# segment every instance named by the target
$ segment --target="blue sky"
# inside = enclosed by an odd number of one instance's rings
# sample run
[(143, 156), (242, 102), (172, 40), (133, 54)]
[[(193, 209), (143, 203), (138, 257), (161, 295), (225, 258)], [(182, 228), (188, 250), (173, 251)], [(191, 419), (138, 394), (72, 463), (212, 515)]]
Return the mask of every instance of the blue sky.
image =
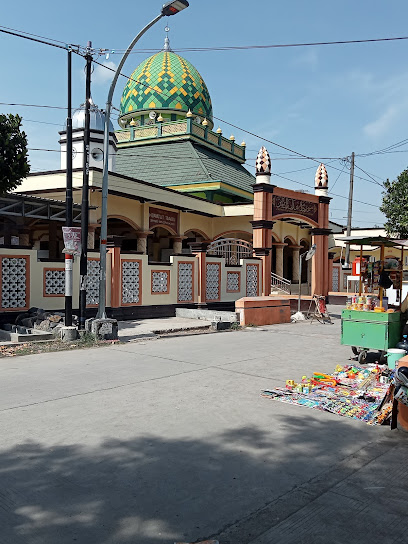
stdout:
[[(407, 41), (385, 43), (221, 52), (186, 52), (181, 54), (195, 65), (205, 79), (212, 98), (215, 116), (308, 156), (341, 158), (354, 152), (358, 155), (378, 150), (405, 139), (408, 120), (408, 96)], [(171, 48), (247, 45), (344, 40), (407, 35), (408, 4), (402, 0), (387, 2), (376, 0), (329, 2), (321, 0), (289, 0), (285, 2), (230, 0), (190, 0), (190, 8), (169, 20)], [(156, 15), (161, 5), (161, 0), (140, 1), (118, 4), (104, 0), (88, 5), (75, 0), (66, 3), (41, 0), (35, 1), (8, 2), (2, 9), (2, 25), (72, 43), (85, 44), (90, 39), (97, 48), (124, 49), (142, 26)], [(0, 102), (39, 104), (66, 106), (66, 52), (17, 38), (0, 34), (2, 48)], [(234, 134), (238, 142), (246, 140), (248, 163), (252, 167), (258, 148), (264, 143), (273, 156), (273, 171), (312, 188), (317, 164), (306, 160), (289, 159), (284, 151), (267, 142), (215, 121), (222, 126), (225, 135)], [(0, 106), (1, 112), (19, 112), (23, 117), (30, 148), (58, 149), (58, 133), (66, 118), (63, 110)], [(355, 158), (357, 166), (381, 179), (394, 178), (407, 166), (408, 151)], [(345, 222), (348, 188), (348, 171), (339, 160), (326, 160), (330, 184), (337, 196), (333, 198), (331, 217), (336, 222)], [(362, 227), (383, 223), (383, 217), (375, 207), (355, 202), (354, 225)], [(355, 178), (355, 199), (378, 206), (381, 199), (381, 186)], [(111, 72), (96, 67), (92, 89), (93, 99), (100, 107), (104, 106)], [(32, 171), (59, 168), (59, 153), (31, 151)], [(162, 20), (138, 43), (141, 49), (162, 49), (166, 21)], [(73, 105), (79, 105), (84, 99), (83, 58), (74, 57), (74, 82)], [(147, 54), (135, 52), (126, 63), (124, 72), (129, 74)], [(293, 189), (309, 190), (304, 186), (276, 177), (272, 183)], [(126, 79), (120, 78), (114, 102), (117, 108)], [(116, 63), (119, 55), (111, 55), (109, 61), (102, 62)], [(356, 176), (369, 177), (360, 170), (356, 169)]]

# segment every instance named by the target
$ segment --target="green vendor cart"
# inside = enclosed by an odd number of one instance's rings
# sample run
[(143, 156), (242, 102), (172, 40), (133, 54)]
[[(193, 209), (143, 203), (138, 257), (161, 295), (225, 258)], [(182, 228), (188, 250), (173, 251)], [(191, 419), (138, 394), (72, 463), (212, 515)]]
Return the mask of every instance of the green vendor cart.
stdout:
[[(383, 307), (383, 298), (384, 290), (378, 283), (375, 276), (383, 272), (393, 272), (396, 277), (397, 298), (399, 305), (392, 313), (372, 311), (364, 311), (352, 309), (346, 309), (342, 310), (341, 331), (341, 344), (351, 346), (354, 354), (358, 356), (359, 363), (365, 363), (368, 350), (377, 350), (383, 354), (390, 348), (394, 348), (400, 340), (406, 321), (406, 314), (396, 310), (401, 310), (403, 250), (408, 248), (408, 242), (404, 240), (395, 240), (383, 237), (372, 237), (363, 236), (359, 237), (347, 237), (343, 239), (347, 244), (360, 246), (360, 253), (359, 296), (364, 292), (368, 295), (373, 296), (377, 286), (380, 309)], [(368, 246), (380, 248), (381, 252), (379, 267), (376, 272), (372, 268), (371, 277), (369, 268), (363, 272), (363, 246)], [(385, 247), (391, 247), (401, 249), (401, 265), (399, 269), (392, 271), (387, 268), (384, 256)]]
[(400, 312), (389, 313), (371, 312), (344, 309), (342, 312), (341, 329), (341, 344), (351, 346), (354, 354), (358, 356), (359, 363), (364, 363), (366, 359), (368, 349), (377, 350), (381, 352), (385, 352), (390, 348), (394, 348), (401, 338), (402, 330), (404, 325), (402, 321)]

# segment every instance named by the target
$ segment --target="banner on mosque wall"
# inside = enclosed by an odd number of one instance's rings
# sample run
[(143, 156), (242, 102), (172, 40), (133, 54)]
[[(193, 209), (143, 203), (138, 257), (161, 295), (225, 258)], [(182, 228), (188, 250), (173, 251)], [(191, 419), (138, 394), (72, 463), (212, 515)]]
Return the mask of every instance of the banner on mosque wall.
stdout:
[(170, 227), (173, 231), (177, 232), (178, 230), (177, 222), (178, 218), (178, 213), (169, 211), (151, 207), (149, 210), (149, 230), (157, 226), (166, 226)]
[(273, 195), (272, 200), (272, 215), (275, 216), (285, 214), (293, 214), (300, 215), (312, 220), (318, 224), (318, 205), (315, 203), (301, 200), (284, 196)]

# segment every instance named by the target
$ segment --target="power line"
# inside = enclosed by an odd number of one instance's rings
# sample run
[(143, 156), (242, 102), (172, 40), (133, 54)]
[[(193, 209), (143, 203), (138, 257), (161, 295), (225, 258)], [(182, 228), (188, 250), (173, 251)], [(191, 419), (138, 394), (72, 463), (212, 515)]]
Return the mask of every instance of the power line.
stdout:
[(30, 36), (21, 34), (21, 33), (9, 31), (2, 28), (0, 28), (0, 32), (3, 33), (19, 37), (35, 42), (40, 43), (57, 48), (61, 49), (66, 50), (70, 49), (70, 46), (66, 45), (61, 45), (44, 40)]
[[(378, 214), (378, 212), (370, 211), (368, 211), (354, 210), (355, 213), (358, 214), (362, 213), (367, 214)], [(330, 211), (339, 211), (345, 213), (347, 213), (347, 210), (335, 208), (330, 207)]]
[(389, 152), (408, 143), (408, 139), (404, 139), (403, 141), (397, 142), (386, 147), (382, 149), (367, 153), (358, 155), (358, 156), (362, 157), (369, 156), (376, 154), (380, 154)]
[[(368, 220), (354, 220), (353, 218), (353, 223), (357, 223), (355, 222), (361, 223), (365, 223), (365, 224), (369, 223), (371, 224), (372, 222)], [(336, 221), (344, 221), (342, 220), (346, 218), (346, 216), (342, 218), (330, 218), (329, 221), (333, 220)], [(379, 223), (383, 223), (382, 221)]]
[(343, 167), (343, 168), (339, 174), (330, 190), (327, 192), (330, 193), (334, 188), (334, 187), (342, 174), (343, 173), (347, 163), (345, 161)]
[[(193, 52), (226, 51), (260, 49), (288, 48), (318, 46), (341, 45), (349, 44), (372, 43), (408, 40), (408, 37), (401, 37), (380, 38), (351, 40), (343, 40), (320, 42), (313, 42), (295, 43), (281, 44), (259, 45), (231, 46), (203, 47), (198, 47), (180, 48), (173, 50), (180, 52)], [(147, 53), (155, 53), (159, 51), (156, 49), (140, 49), (132, 53), (134, 54)], [(126, 49), (119, 49), (113, 48), (111, 49), (101, 49), (101, 51), (112, 51), (112, 54), (120, 54), (126, 51)]]
[(3, 29), (11, 31), (18, 33), (22, 33), (33, 37), (39, 38), (50, 41), (66, 45), (66, 42), (64, 42), (60, 40), (55, 39), (46, 37), (43, 36), (16, 29), (1, 25), (0, 24), (0, 29)]
[(355, 165), (356, 169), (357, 168), (367, 175), (372, 179), (370, 180), (365, 180), (381, 187), (383, 187), (383, 184), (376, 181), (373, 177), (360, 167), (356, 164)]
[[(312, 160), (320, 164), (322, 159), (320, 157), (319, 159), (308, 156), (270, 140), (245, 129), (215, 116), (212, 117), (221, 122), (237, 129), (263, 141), (270, 143), (282, 149), (306, 159)], [(140, 84), (149, 89), (155, 91), (155, 89), (141, 81), (133, 78), (122, 73), (118, 74), (127, 79), (135, 82)], [(94, 60), (93, 62), (113, 72), (116, 72), (116, 70), (99, 62)], [(162, 96), (169, 97), (165, 92)], [(365, 179), (365, 182), (369, 180), (360, 177), (360, 179)], [(331, 166), (335, 169), (337, 168)]]
[(68, 109), (65, 107), (56, 106), (44, 105), (27, 104), (19, 103), (10, 103), (0, 102), (0, 105), (12, 106), (25, 107), (44, 108), (55, 109), (64, 110)]
[(60, 127), (64, 125), (64, 123), (54, 123), (42, 121), (36, 120), (27, 119), (23, 118), (22, 120), (23, 124), (25, 122), (37, 123), (41, 124), (45, 124), (49, 125), (58, 126)]
[[(292, 182), (309, 188), (310, 190), (310, 186), (306, 184), (278, 174), (272, 172), (272, 176), (273, 175), (278, 177)], [(354, 202), (356, 202), (373, 207), (378, 208), (380, 207), (378, 206), (373, 204), (358, 200), (354, 199)], [(348, 200), (348, 197), (344, 196), (345, 195), (340, 195), (333, 193), (331, 195)]]

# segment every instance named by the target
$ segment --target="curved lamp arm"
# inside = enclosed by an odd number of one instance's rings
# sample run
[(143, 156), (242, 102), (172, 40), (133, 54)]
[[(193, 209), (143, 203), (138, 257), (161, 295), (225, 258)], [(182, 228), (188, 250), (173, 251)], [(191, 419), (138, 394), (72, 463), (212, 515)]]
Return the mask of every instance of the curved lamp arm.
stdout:
[(102, 187), (101, 225), (100, 246), (100, 274), (99, 297), (98, 318), (102, 318), (106, 317), (106, 261), (107, 239), (107, 211), (108, 189), (109, 153), (109, 133), (110, 117), (112, 101), (116, 85), (122, 69), (130, 53), (135, 45), (144, 34), (165, 15), (161, 13), (140, 31), (130, 44), (123, 56), (114, 75), (108, 94), (106, 105), (105, 117), (104, 134), (103, 174)]
[(106, 260), (107, 238), (107, 210), (108, 188), (109, 145), (109, 130), (111, 106), (114, 92), (116, 84), (124, 64), (135, 45), (142, 36), (155, 24), (164, 16), (168, 16), (175, 15), (189, 6), (188, 0), (172, 0), (163, 5), (161, 13), (157, 16), (140, 31), (133, 40), (125, 52), (119, 64), (112, 81), (109, 91), (106, 104), (104, 132), (103, 176), (102, 185), (101, 227), (100, 246), (100, 273), (99, 296), (98, 318), (104, 318), (106, 309)]

